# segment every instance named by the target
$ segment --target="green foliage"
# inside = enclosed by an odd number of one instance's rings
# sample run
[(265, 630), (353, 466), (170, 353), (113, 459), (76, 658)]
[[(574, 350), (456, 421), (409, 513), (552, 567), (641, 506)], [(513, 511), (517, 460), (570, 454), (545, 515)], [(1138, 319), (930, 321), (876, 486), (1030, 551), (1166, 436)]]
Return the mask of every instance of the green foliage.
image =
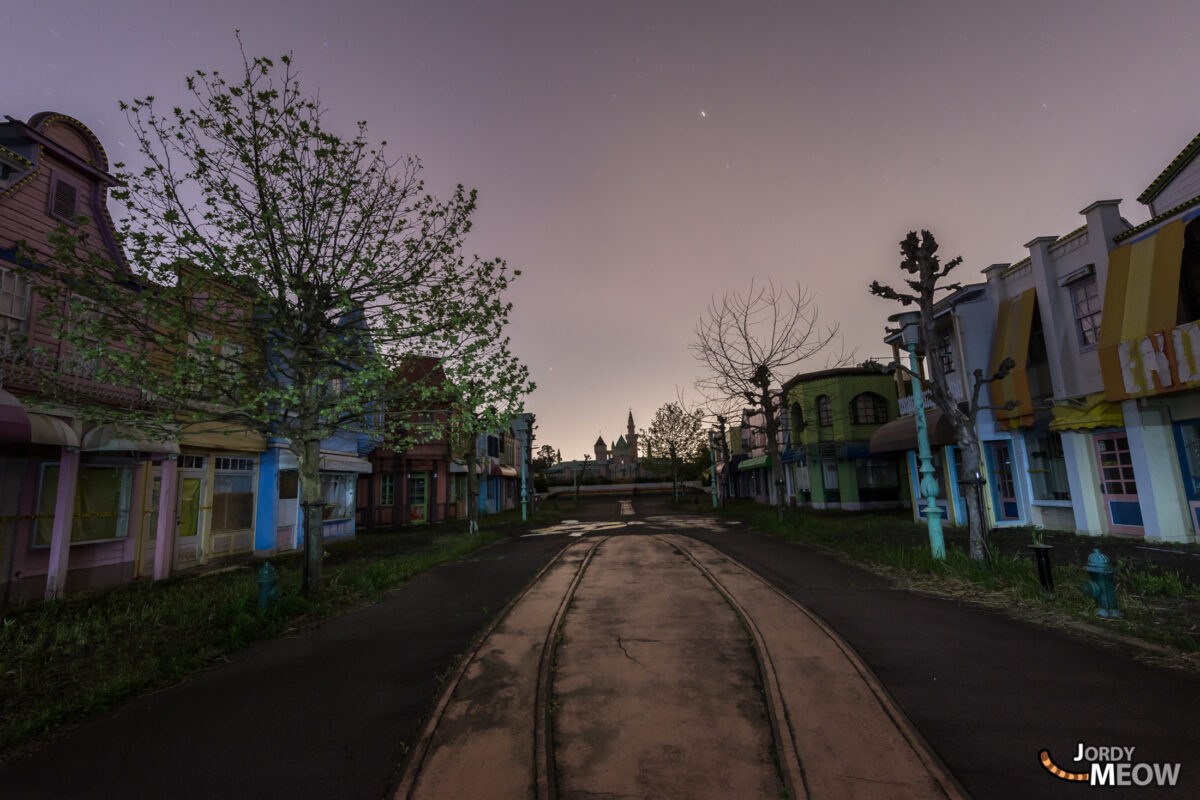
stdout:
[(706, 447), (706, 436), (703, 429), (703, 414), (698, 411), (688, 411), (678, 402), (671, 402), (663, 405), (657, 410), (648, 430), (644, 432), (642, 442), (646, 449), (646, 469), (651, 472), (661, 472), (679, 479), (684, 464), (693, 460), (700, 449)]
[(476, 536), (403, 533), (364, 537), (334, 546), (330, 555), (333, 575), (325, 591), (318, 595), (300, 594), (300, 561), (296, 554), (276, 560), (280, 591), (277, 603), (265, 613), (257, 609), (257, 590), (253, 568), (157, 583), (141, 583), (52, 602), (9, 609), (0, 619), (0, 675), (4, 675), (5, 691), (0, 694), (0, 751), (73, 720), (112, 706), (147, 689), (191, 674), (226, 654), (238, 651), (254, 642), (275, 637), (294, 626), (310, 623), (379, 598), (415, 575), (439, 563), (461, 557), (499, 538), (495, 535)]

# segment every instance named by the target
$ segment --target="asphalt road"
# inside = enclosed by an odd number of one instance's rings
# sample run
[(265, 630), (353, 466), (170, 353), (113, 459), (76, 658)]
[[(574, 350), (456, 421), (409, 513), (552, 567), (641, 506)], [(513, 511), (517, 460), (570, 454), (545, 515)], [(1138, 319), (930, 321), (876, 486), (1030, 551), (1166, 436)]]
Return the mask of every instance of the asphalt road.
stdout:
[(1177, 788), (1135, 787), (1102, 790), (1108, 797), (1200, 797), (1200, 680), (1191, 675), (1140, 663), (1115, 645), (1037, 626), (969, 605), (897, 590), (880, 578), (810, 549), (738, 529), (730, 532), (687, 519), (661, 497), (640, 496), (623, 508), (620, 498), (589, 499), (575, 515), (577, 524), (535, 536), (512, 539), (417, 578), (379, 604), (345, 615), (303, 635), (264, 643), (173, 688), (141, 698), (15, 761), (0, 763), (0, 798), (211, 798), (216, 797), (381, 798), (394, 787), (408, 747), (440, 691), (438, 681), (502, 605), (521, 590), (560, 548), (602, 526), (604, 535), (667, 529), (708, 542), (770, 580), (829, 624), (856, 650), (966, 790), (976, 798), (1061, 797), (1089, 790), (1052, 777), (1037, 760), (1044, 747), (1065, 770), (1087, 768), (1071, 760), (1080, 745), (1136, 747), (1133, 763), (1181, 763)]

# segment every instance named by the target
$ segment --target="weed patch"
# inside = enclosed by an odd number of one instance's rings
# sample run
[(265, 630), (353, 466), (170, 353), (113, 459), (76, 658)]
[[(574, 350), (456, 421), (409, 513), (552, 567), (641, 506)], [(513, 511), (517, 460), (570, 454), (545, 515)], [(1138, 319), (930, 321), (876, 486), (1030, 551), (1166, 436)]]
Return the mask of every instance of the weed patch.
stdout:
[(176, 681), (254, 643), (311, 625), (337, 613), (380, 600), (386, 592), (437, 564), (462, 557), (500, 537), (486, 531), (475, 537), (464, 533), (368, 535), (330, 549), (326, 561), (324, 590), (311, 596), (300, 595), (301, 561), (295, 554), (275, 559), (280, 596), (269, 611), (258, 610), (255, 565), (214, 574), (131, 585), (57, 601), (9, 608), (0, 619), (0, 749), (6, 750), (65, 724), (111, 707), (146, 690)]

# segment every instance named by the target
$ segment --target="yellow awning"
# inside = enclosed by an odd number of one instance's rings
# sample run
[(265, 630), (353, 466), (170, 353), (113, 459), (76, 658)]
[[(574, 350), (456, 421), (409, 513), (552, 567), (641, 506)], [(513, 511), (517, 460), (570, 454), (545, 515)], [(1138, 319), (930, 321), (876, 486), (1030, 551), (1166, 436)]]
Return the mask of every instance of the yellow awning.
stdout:
[(1019, 404), (1013, 409), (996, 409), (994, 413), (1000, 424), (1008, 428), (1033, 426), (1033, 407), (1026, 366), (1027, 362), (1033, 318), (1036, 302), (1036, 291), (1031, 288), (1014, 297), (1001, 302), (996, 325), (990, 369), (990, 374), (996, 374), (1005, 358), (1012, 358), (1015, 365), (1004, 378), (991, 384), (993, 406), (1003, 406), (1013, 399)]
[(1180, 219), (1170, 222), (1151, 235), (1110, 252), (1098, 350), (1107, 400), (1114, 402), (1129, 398), (1166, 392), (1199, 385), (1196, 357), (1200, 352), (1200, 331), (1194, 323), (1176, 326), (1179, 292), (1180, 268), (1186, 222)]
[(265, 452), (268, 440), (259, 433), (247, 431), (231, 423), (209, 422), (184, 424), (181, 431), (180, 445), (189, 447), (236, 451)]
[(1053, 417), (1049, 427), (1052, 431), (1083, 430), (1124, 426), (1123, 414), (1119, 404), (1106, 402), (1104, 392), (1087, 396), (1080, 406), (1056, 405), (1053, 409)]

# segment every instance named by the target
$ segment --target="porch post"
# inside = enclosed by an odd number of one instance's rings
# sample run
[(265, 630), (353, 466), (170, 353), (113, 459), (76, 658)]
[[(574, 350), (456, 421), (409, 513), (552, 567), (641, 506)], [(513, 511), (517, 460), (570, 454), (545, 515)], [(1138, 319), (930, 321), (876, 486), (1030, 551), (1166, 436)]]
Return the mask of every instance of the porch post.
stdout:
[(69, 566), (69, 553), (72, 530), (79, 461), (79, 448), (63, 446), (61, 451), (57, 491), (45, 596), (46, 601), (63, 597)]
[(155, 548), (154, 570), (153, 577), (155, 581), (167, 578), (170, 574), (171, 558), (174, 548), (177, 527), (176, 510), (176, 491), (178, 483), (178, 456), (170, 453), (163, 462), (161, 471), (159, 504)]

